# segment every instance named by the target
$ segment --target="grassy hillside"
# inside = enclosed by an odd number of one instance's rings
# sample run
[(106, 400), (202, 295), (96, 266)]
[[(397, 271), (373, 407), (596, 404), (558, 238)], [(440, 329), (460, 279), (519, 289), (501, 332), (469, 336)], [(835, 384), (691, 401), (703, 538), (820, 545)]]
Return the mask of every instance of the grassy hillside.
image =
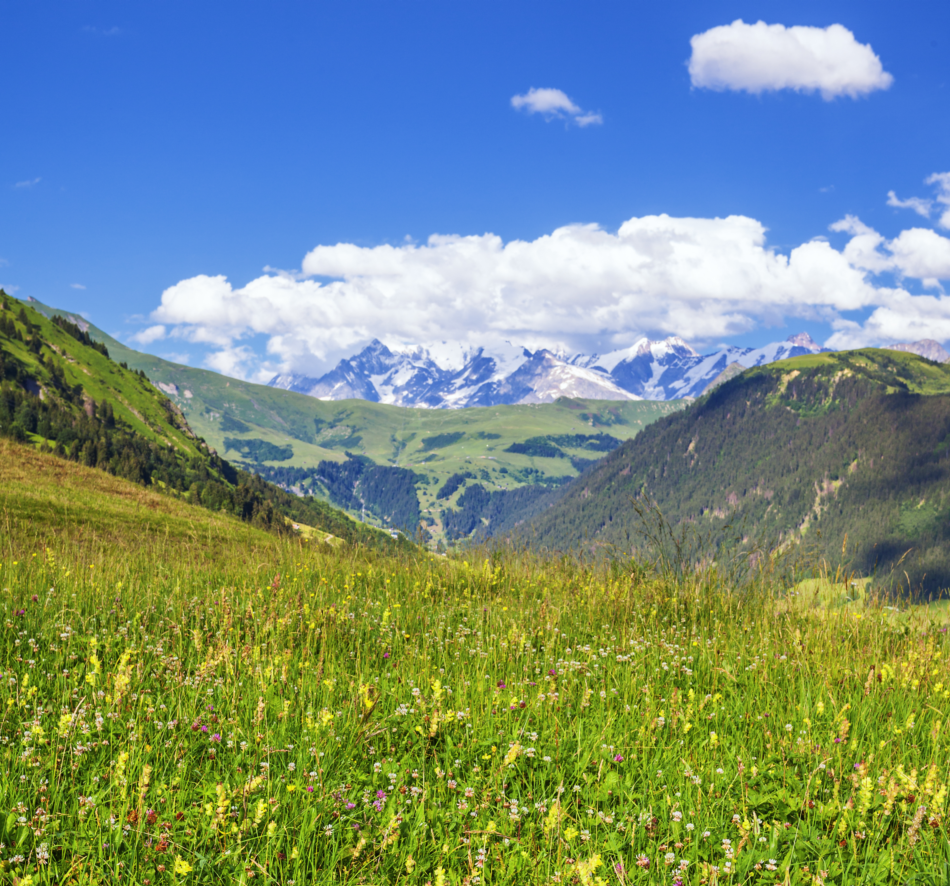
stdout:
[(572, 485), (525, 530), (537, 543), (555, 548), (635, 550), (642, 541), (643, 524), (632, 501), (642, 494), (652, 498), (676, 530), (689, 529), (689, 536), (707, 538), (712, 552), (734, 533), (748, 546), (758, 543), (782, 549), (804, 542), (809, 551), (869, 576), (910, 587), (919, 593), (941, 593), (950, 586), (950, 367), (908, 354), (872, 349), (797, 358), (748, 371), (723, 384), (685, 411), (658, 422), (608, 456)]
[(227, 514), (212, 512), (99, 470), (72, 463), (10, 440), (0, 439), (0, 538), (3, 544), (26, 546), (37, 552), (69, 545), (98, 553), (108, 552), (115, 562), (146, 549), (164, 551), (161, 560), (210, 562), (230, 549), (241, 549), (249, 558), (272, 556), (278, 545), (278, 537)]
[(325, 531), (345, 540), (371, 544), (393, 545), (390, 535), (361, 526), (321, 500), (299, 498), (222, 460), (189, 426), (180, 409), (154, 387), (143, 373), (113, 360), (106, 346), (91, 339), (86, 331), (59, 316), (50, 320), (31, 306), (19, 303), (0, 292), (0, 436), (36, 447), (85, 466), (95, 468), (213, 509), (226, 511), (263, 528), (282, 532), (290, 519)]
[(896, 613), (872, 600), (820, 578), (778, 595), (765, 573), (739, 589), (712, 570), (652, 571), (630, 561), (586, 569), (572, 560), (469, 552), (467, 560), (304, 544), (9, 442), (0, 442), (0, 585), (5, 595), (0, 630), (0, 795), (8, 798), (0, 820), (0, 882), (28, 886), (43, 884), (322, 883), (498, 886), (672, 884), (936, 883), (950, 864), (945, 726), (950, 719), (947, 634), (923, 610)]
[[(684, 408), (684, 402), (591, 401), (564, 399), (553, 404), (445, 410), (409, 409), (357, 400), (326, 402), (301, 394), (230, 379), (210, 371), (184, 366), (130, 349), (74, 315), (66, 315), (87, 326), (91, 337), (106, 344), (115, 358), (144, 373), (166, 393), (198, 435), (229, 461), (245, 466), (286, 487), (316, 495), (382, 526), (399, 526), (413, 533), (421, 518), (436, 539), (446, 536), (443, 512), (448, 512), (450, 538), (468, 534), (457, 530), (451, 516), (467, 486), (478, 484), (488, 493), (542, 484), (554, 486), (569, 480), (606, 451), (595, 438), (607, 434), (617, 443), (632, 437), (654, 420)], [(331, 465), (345, 463), (350, 456), (367, 458), (380, 468), (399, 467), (403, 472), (374, 471), (364, 476), (357, 463), (336, 471)], [(447, 481), (455, 475), (466, 475), (453, 496), (438, 498)], [(38, 303), (34, 306), (52, 316), (66, 313)]]

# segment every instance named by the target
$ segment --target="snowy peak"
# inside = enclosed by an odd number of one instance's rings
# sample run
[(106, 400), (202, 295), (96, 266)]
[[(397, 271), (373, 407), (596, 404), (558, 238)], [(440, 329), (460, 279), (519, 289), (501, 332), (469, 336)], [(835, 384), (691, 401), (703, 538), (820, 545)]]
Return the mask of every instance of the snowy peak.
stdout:
[(943, 363), (950, 362), (950, 353), (940, 345), (937, 341), (930, 339), (925, 339), (914, 342), (894, 344), (888, 346), (889, 349), (916, 354), (936, 362)]
[[(362, 399), (393, 405), (432, 408), (456, 408), (505, 404), (551, 402), (559, 397), (665, 400), (699, 396), (732, 365), (750, 367), (825, 350), (805, 332), (756, 348), (726, 347), (701, 355), (678, 335), (655, 341), (644, 337), (626, 348), (600, 355), (564, 354), (545, 349), (532, 350), (508, 341), (487, 347), (448, 341), (424, 345), (386, 344), (377, 339), (318, 379), (298, 374), (277, 375), (269, 384), (327, 400)], [(924, 343), (895, 346), (907, 350)]]
[(804, 348), (814, 353), (822, 352), (822, 348), (811, 337), (808, 333), (803, 332), (787, 337), (786, 342), (794, 346)]

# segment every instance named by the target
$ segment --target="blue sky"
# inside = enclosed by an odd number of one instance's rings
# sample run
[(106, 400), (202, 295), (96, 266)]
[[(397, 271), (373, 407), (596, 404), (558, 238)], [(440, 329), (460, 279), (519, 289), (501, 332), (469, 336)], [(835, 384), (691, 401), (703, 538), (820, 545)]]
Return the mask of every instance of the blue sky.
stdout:
[[(801, 329), (839, 345), (922, 337), (950, 340), (950, 307), (944, 306), (943, 180), (924, 181), (950, 169), (950, 5), (945, 2), (681, 2), (348, 2), (343, 3), (5, 3), (4, 139), (0, 148), (0, 282), (19, 295), (87, 313), (96, 324), (148, 350), (254, 378), (281, 367), (317, 371), (373, 336), (410, 340), (509, 338), (594, 351), (677, 331), (701, 347), (721, 341), (759, 344)], [(768, 88), (770, 71), (753, 71), (753, 84), (698, 82), (690, 69), (691, 39), (739, 20), (791, 27), (843, 26), (884, 74), (857, 73), (859, 94), (830, 95), (796, 86)], [(791, 282), (766, 264), (823, 237), (830, 248)], [(743, 217), (768, 230), (758, 247), (753, 228), (637, 223), (617, 240), (623, 223), (665, 214), (677, 220)], [(683, 283), (682, 265), (663, 266), (664, 242), (697, 239), (696, 278)], [(576, 110), (531, 113), (531, 88), (559, 90)], [(634, 243), (656, 268), (627, 282), (619, 246)], [(889, 193), (931, 201), (928, 214), (887, 204)], [(473, 239), (430, 243), (432, 234)], [(538, 248), (507, 249), (514, 240)], [(720, 244), (742, 241), (733, 254)]]

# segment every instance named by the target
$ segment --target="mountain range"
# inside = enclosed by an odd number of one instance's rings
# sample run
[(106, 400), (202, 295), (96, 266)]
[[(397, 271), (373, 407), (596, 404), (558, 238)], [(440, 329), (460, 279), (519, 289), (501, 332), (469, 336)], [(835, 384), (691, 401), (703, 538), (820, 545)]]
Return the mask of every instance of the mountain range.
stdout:
[[(798, 333), (780, 342), (773, 342), (757, 348), (724, 347), (702, 355), (677, 335), (658, 341), (642, 338), (628, 348), (595, 355), (556, 353), (546, 349), (532, 350), (507, 343), (492, 349), (448, 342), (431, 347), (390, 347), (376, 339), (356, 355), (341, 360), (334, 369), (318, 378), (300, 374), (278, 374), (268, 382), (269, 386), (307, 394), (322, 400), (359, 399), (400, 406), (447, 409), (508, 404), (549, 403), (563, 397), (609, 400), (668, 400), (699, 397), (731, 366), (746, 369), (794, 357), (831, 351), (817, 344), (807, 333)], [(950, 354), (935, 341), (928, 340), (891, 346), (941, 363), (950, 360)]]
[(390, 347), (376, 339), (354, 356), (341, 360), (334, 369), (318, 378), (300, 374), (277, 374), (268, 385), (305, 394), (324, 400), (360, 399), (401, 406), (432, 408), (455, 408), (524, 403), (548, 403), (564, 396), (608, 400), (666, 400), (696, 397), (730, 365), (737, 363), (746, 368), (824, 350), (805, 333), (759, 348), (726, 347), (702, 356), (676, 335), (657, 342), (644, 338), (625, 349), (594, 355), (556, 353), (546, 349), (533, 350), (508, 344), (491, 349), (447, 342), (434, 347)]

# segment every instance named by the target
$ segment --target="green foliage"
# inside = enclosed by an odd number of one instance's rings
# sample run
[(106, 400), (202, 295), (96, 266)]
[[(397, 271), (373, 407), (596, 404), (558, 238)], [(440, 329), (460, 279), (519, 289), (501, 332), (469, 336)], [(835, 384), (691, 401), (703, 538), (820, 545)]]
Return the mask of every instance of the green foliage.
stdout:
[(465, 480), (474, 478), (474, 475), (469, 471), (452, 474), (445, 482), (436, 495), (436, 500), (447, 500), (464, 484)]
[[(221, 431), (225, 433), (240, 433), (242, 434), (250, 432), (251, 428), (248, 424), (225, 413), (221, 416), (220, 427)], [(225, 438), (225, 443), (227, 447), (227, 438)]]
[(348, 460), (342, 463), (322, 462), (314, 473), (328, 491), (331, 500), (334, 504), (357, 512), (364, 508), (387, 523), (402, 530), (411, 536), (415, 535), (421, 523), (421, 515), (415, 487), (420, 478), (413, 471), (403, 468), (375, 465), (367, 458), (354, 457), (348, 452)]
[(237, 452), (246, 459), (255, 462), (278, 461), (285, 461), (293, 458), (293, 448), (289, 446), (278, 446), (265, 440), (252, 438), (245, 439), (225, 437), (225, 449)]
[(465, 436), (464, 432), (450, 432), (422, 438), (421, 443), (422, 450), (426, 452), (450, 446), (458, 442)]
[(91, 338), (87, 331), (83, 330), (75, 323), (63, 317), (58, 316), (52, 318), (52, 323), (62, 329), (78, 341), (86, 346), (96, 350), (106, 357), (110, 357), (106, 345)]
[(580, 434), (563, 434), (529, 438), (523, 442), (517, 442), (504, 449), (508, 452), (546, 458), (565, 458), (566, 454), (561, 447), (568, 449), (577, 449), (603, 453), (609, 452), (621, 445), (621, 440), (611, 435), (602, 432), (597, 434), (588, 435)]
[(544, 485), (525, 485), (512, 490), (495, 490), (490, 492), (480, 484), (472, 484), (458, 497), (456, 510), (445, 509), (440, 513), (446, 538), (450, 541), (458, 541), (474, 535), (477, 541), (482, 541), (492, 535), (499, 534), (515, 525), (521, 525), (528, 516), (539, 512), (542, 507), (549, 506), (558, 496), (557, 492)]
[(504, 450), (507, 452), (526, 455), (533, 457), (548, 458), (565, 458), (564, 452), (545, 438), (540, 438), (534, 437), (522, 442), (517, 442), (510, 445)]

